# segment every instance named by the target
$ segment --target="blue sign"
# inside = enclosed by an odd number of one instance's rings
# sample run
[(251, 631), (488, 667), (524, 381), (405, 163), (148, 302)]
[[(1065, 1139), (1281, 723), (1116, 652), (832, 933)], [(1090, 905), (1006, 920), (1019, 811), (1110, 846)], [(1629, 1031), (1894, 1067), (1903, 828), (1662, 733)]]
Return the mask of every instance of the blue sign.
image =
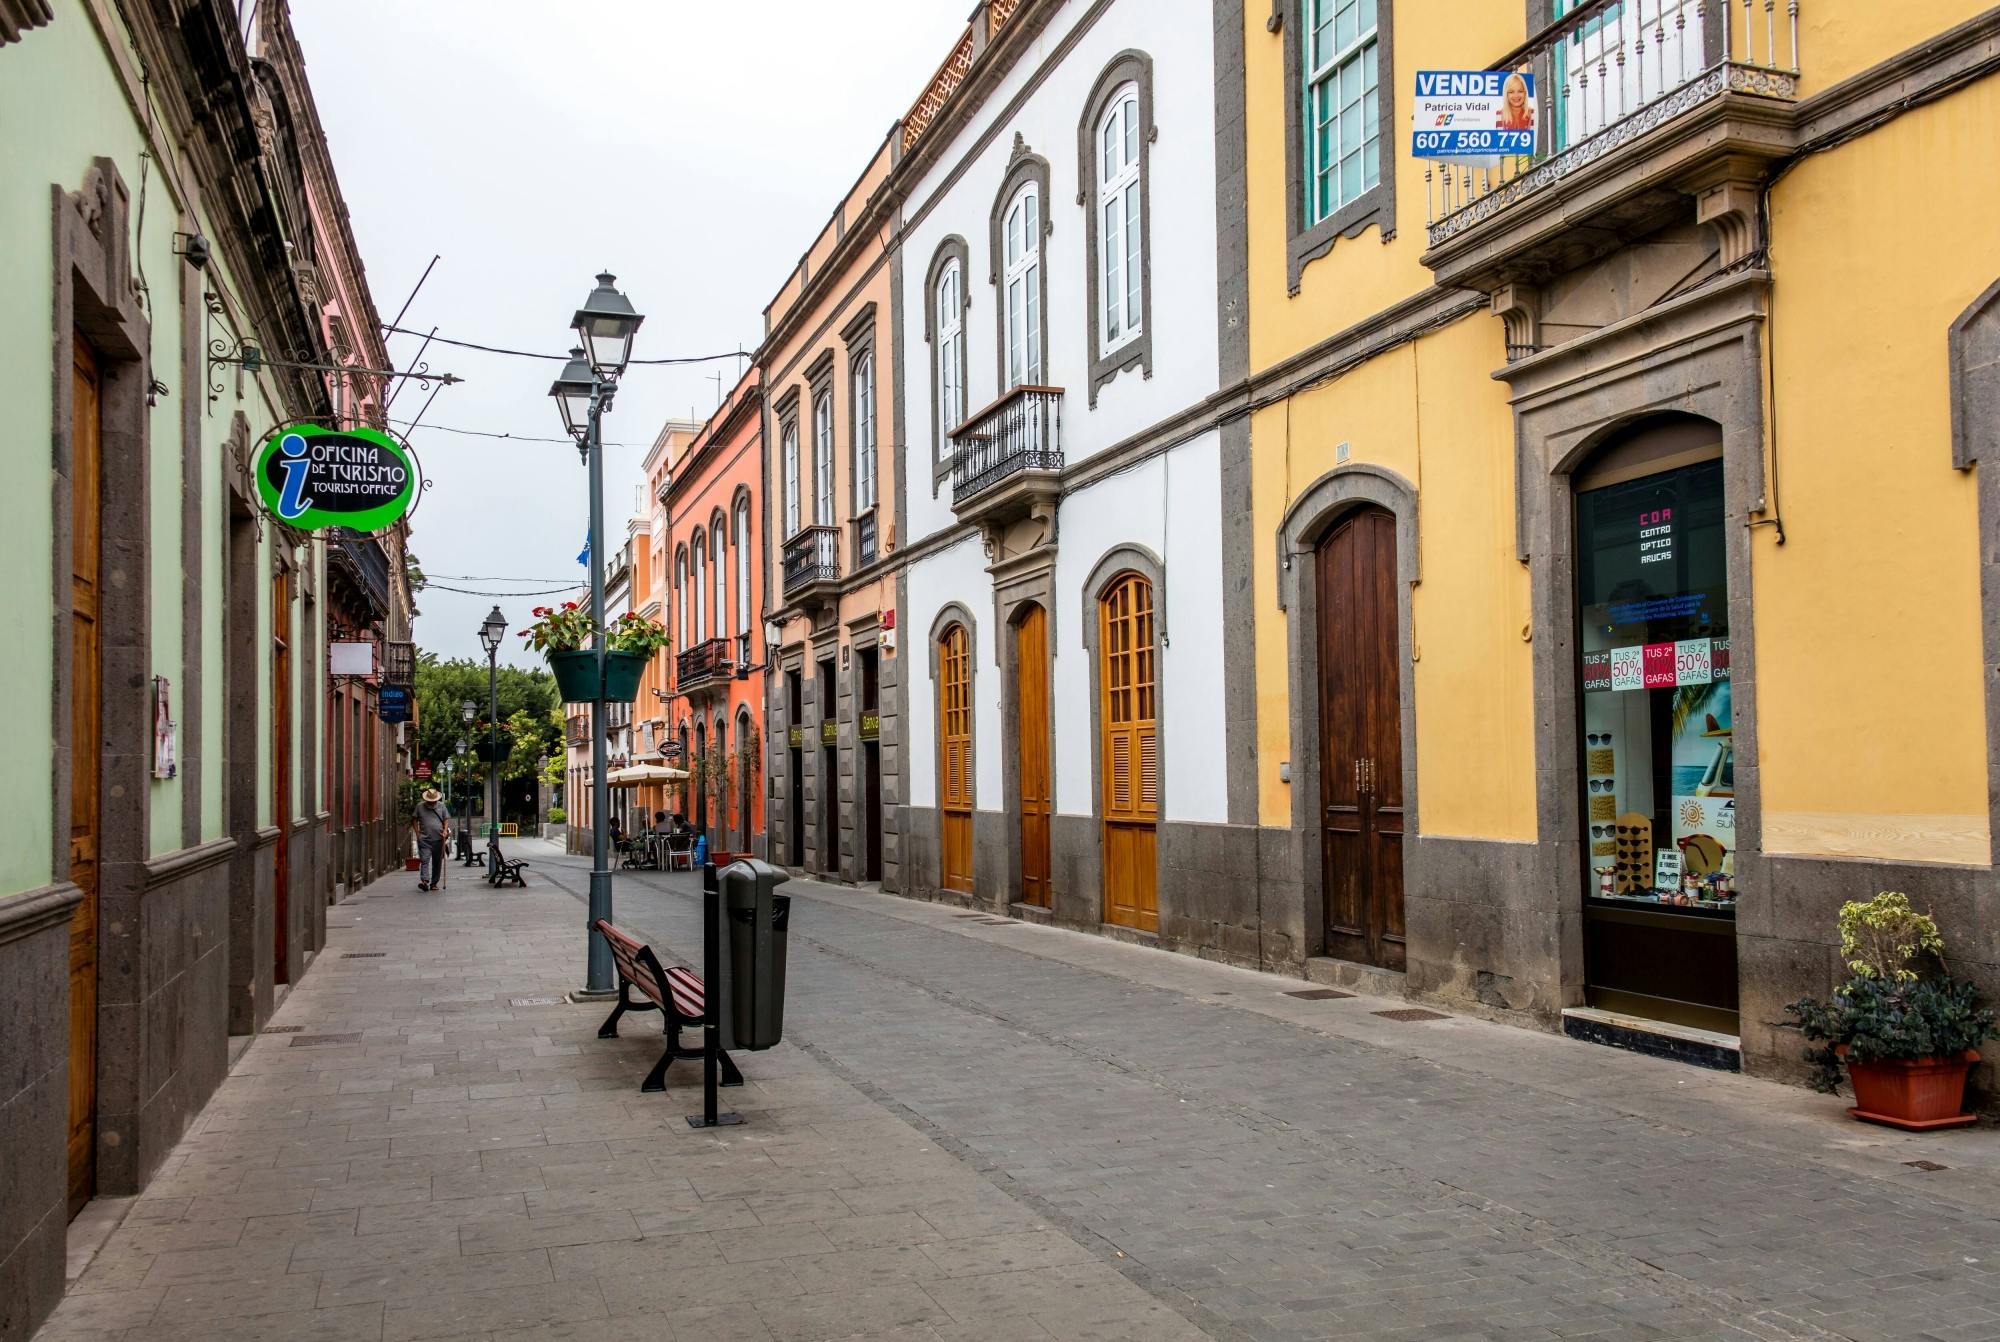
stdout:
[(1534, 74), (1525, 71), (1479, 70), (1471, 71), (1418, 71), (1413, 118), (1413, 154), (1429, 158), (1492, 158), (1536, 153), (1537, 110)]
[(411, 718), (411, 692), (409, 688), (398, 686), (382, 686), (378, 692), (378, 716), (381, 721), (390, 724), (408, 722)]

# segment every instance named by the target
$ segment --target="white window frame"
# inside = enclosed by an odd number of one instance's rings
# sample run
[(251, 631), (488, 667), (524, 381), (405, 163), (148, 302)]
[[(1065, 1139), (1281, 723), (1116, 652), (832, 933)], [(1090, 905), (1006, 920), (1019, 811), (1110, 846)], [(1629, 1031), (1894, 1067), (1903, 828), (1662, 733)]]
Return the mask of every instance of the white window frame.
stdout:
[(1032, 181), (1023, 183), (1010, 199), (1003, 215), (1004, 269), (1002, 291), (1005, 333), (1006, 392), (1023, 385), (1040, 384), (1044, 378), (1041, 339), (1040, 285), (1042, 206), (1038, 184)]
[[(1390, 0), (1304, 0), (1302, 109), (1305, 210), (1307, 226), (1316, 225), (1363, 196), (1382, 181), (1383, 129), (1378, 120), (1372, 142), (1376, 148), (1376, 172), (1371, 180), (1367, 175), (1367, 155), (1371, 139), (1366, 130), (1368, 116), (1379, 113), (1377, 89), (1364, 83), (1372, 56), (1379, 76), (1380, 7)], [(1336, 139), (1332, 164), (1321, 161), (1318, 106), (1321, 97), (1338, 98), (1340, 77), (1349, 69), (1354, 69), (1358, 92), (1352, 100), (1335, 106), (1332, 118)], [(1352, 5), (1357, 13), (1357, 32), (1353, 39), (1330, 52), (1324, 61), (1314, 64), (1316, 34), (1324, 24), (1337, 25), (1340, 11)], [(1362, 178), (1354, 192), (1343, 193), (1340, 182), (1340, 165), (1349, 155), (1340, 152), (1339, 132), (1349, 116), (1360, 120), (1353, 153), (1359, 155)], [(1359, 7), (1373, 3), (1376, 21), (1365, 29), (1358, 29)]]
[(750, 506), (747, 497), (738, 499), (735, 508), (737, 536), (734, 556), (737, 592), (739, 627), (746, 633), (751, 627), (750, 567), (746, 557), (750, 552)]
[(939, 410), (938, 442), (943, 461), (949, 461), (953, 451), (949, 434), (963, 422), (966, 410), (964, 378), (964, 276), (959, 262), (955, 257), (947, 261), (938, 279), (934, 296), (936, 307), (938, 400)]
[(691, 589), (693, 637), (696, 643), (705, 641), (708, 636), (706, 614), (707, 601), (706, 596), (707, 577), (706, 568), (706, 554), (707, 546), (705, 529), (698, 529), (691, 550)]
[[(1109, 355), (1142, 336), (1144, 325), (1144, 299), (1140, 278), (1144, 262), (1141, 105), (1138, 83), (1130, 82), (1113, 92), (1110, 106), (1096, 127), (1097, 162), (1098, 264), (1101, 355)], [(1118, 283), (1113, 283), (1112, 258), (1119, 260)], [(1106, 138), (1117, 127), (1116, 141)]]
[(787, 540), (798, 533), (801, 525), (800, 508), (800, 453), (797, 422), (793, 420), (786, 423), (783, 432), (782, 470), (783, 480), (783, 517), (785, 536)]
[(727, 548), (726, 529), (723, 519), (718, 515), (711, 525), (711, 543), (713, 571), (714, 603), (713, 621), (716, 637), (728, 637), (733, 630), (728, 607), (728, 574), (723, 558)]
[(856, 363), (852, 377), (853, 416), (855, 427), (854, 461), (855, 483), (855, 510), (857, 515), (872, 509), (876, 502), (876, 416), (873, 354), (871, 350), (863, 353)]
[(684, 651), (689, 645), (689, 623), (686, 597), (688, 566), (688, 555), (685, 549), (677, 550), (674, 583), (674, 597), (679, 647)]
[(833, 407), (831, 389), (820, 392), (815, 398), (813, 406), (813, 429), (815, 445), (815, 474), (814, 521), (816, 525), (829, 525), (835, 520), (833, 453)]

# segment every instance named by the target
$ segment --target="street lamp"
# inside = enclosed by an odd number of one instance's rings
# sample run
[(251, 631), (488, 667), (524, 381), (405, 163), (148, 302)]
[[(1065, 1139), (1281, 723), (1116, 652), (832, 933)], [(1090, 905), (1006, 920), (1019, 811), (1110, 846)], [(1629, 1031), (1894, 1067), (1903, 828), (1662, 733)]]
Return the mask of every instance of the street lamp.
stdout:
[(489, 793), (487, 834), (489, 851), (497, 847), (499, 806), (499, 741), (497, 703), (497, 653), (507, 630), (506, 619), (496, 605), (479, 628), (478, 636), (489, 657)]
[(612, 916), (606, 733), (604, 610), (604, 524), (601, 419), (608, 410), (631, 355), (633, 339), (644, 319), (615, 287), (615, 276), (605, 271), (571, 322), (580, 344), (550, 389), (566, 431), (576, 440), (589, 471), (589, 556), (593, 649), (596, 653), (596, 691), (592, 701), (592, 751), (591, 816), (593, 861), (589, 884), (586, 987), (573, 996), (601, 999), (615, 994), (610, 949), (595, 926)]
[[(469, 865), (472, 841), (469, 806), (461, 822), (460, 829), (461, 833), (462, 855)], [(460, 709), (462, 722), (468, 731), (476, 716), (476, 706), (473, 701), (467, 700), (461, 702)], [(464, 755), (467, 748), (466, 740), (462, 737), (457, 740), (457, 754)]]

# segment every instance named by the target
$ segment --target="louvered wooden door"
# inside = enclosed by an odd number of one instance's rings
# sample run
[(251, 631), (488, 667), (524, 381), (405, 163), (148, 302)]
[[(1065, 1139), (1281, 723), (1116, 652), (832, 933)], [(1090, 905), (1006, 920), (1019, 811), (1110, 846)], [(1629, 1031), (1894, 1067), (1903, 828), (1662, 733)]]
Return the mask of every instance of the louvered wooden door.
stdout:
[(939, 737), (941, 838), (940, 855), (940, 888), (972, 892), (972, 814), (974, 795), (971, 752), (970, 649), (966, 626), (954, 623), (941, 635), (938, 652)]
[(1119, 577), (1099, 602), (1101, 765), (1103, 780), (1105, 921), (1154, 932), (1158, 930), (1156, 846), (1158, 807), (1157, 677), (1152, 584), (1135, 573)]
[[(290, 585), (285, 572), (273, 575), (271, 616), (273, 640), (272, 679), (272, 790), (273, 820), (280, 833), (274, 860), (273, 901), (274, 929), (274, 983), (289, 983), (287, 964), (287, 938), (292, 815), (291, 760)], [(368, 778), (372, 781), (375, 761), (370, 754)]]
[(1385, 511), (1368, 507), (1348, 517), (1320, 545), (1317, 556), (1323, 870), (1326, 955), (1400, 971), (1405, 967), (1404, 905), (1402, 876), (1404, 820), (1395, 520)]
[(72, 620), (69, 879), (83, 891), (70, 923), (67, 1177), (69, 1214), (73, 1217), (94, 1194), (100, 807), (99, 775), (101, 751), (100, 622), (101, 381), (93, 351), (80, 338), (74, 344), (71, 490), (72, 496)]
[(1018, 737), (1021, 843), (1021, 898), (1024, 903), (1047, 908), (1051, 903), (1050, 871), (1051, 863), (1052, 782), (1050, 751), (1050, 693), (1047, 651), (1047, 615), (1039, 606), (1031, 607), (1016, 626), (1015, 662), (1017, 675)]

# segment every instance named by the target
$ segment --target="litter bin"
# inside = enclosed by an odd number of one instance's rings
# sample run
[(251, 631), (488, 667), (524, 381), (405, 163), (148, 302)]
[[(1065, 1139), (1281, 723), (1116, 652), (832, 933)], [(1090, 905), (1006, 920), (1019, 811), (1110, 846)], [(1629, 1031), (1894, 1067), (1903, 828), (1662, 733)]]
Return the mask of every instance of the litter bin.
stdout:
[(726, 1012), (725, 1038), (732, 1047), (755, 1051), (769, 1048), (781, 1041), (790, 899), (773, 891), (789, 877), (781, 870), (757, 859), (738, 859), (718, 875), (724, 920), (722, 932), (727, 944), (723, 957), (728, 969), (723, 1007)]

